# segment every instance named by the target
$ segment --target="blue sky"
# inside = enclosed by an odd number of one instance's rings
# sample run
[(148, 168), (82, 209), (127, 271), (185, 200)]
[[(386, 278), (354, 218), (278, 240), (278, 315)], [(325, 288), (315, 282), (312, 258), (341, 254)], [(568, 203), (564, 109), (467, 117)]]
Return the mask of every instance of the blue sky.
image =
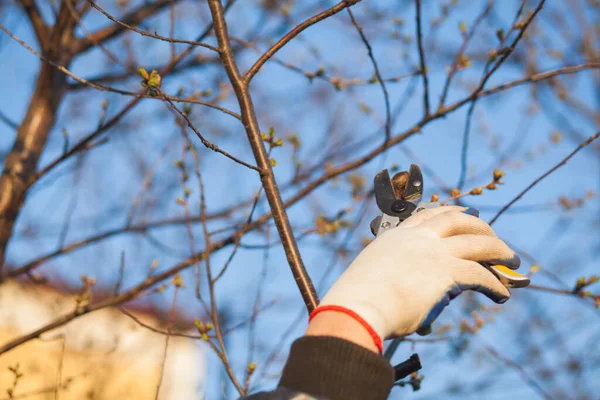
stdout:
[[(119, 125), (108, 132), (109, 142), (85, 155), (80, 179), (73, 172), (74, 160), (55, 170), (32, 188), (10, 244), (7, 260), (16, 266), (54, 249), (64, 216), (75, 206), (67, 243), (96, 232), (122, 226), (132, 202), (143, 183), (138, 169), (156, 163), (155, 185), (143, 201), (155, 201), (138, 220), (181, 216), (183, 211), (174, 198), (181, 193), (180, 177), (172, 164), (181, 154), (181, 139), (170, 113), (156, 101), (146, 99)], [(515, 294), (493, 321), (472, 338), (467, 354), (456, 358), (448, 342), (415, 344), (425, 364), (423, 389), (410, 397), (424, 399), (436, 397), (455, 382), (472, 382), (501, 369), (497, 382), (487, 384), (485, 392), (491, 398), (525, 398), (533, 394), (514, 371), (491, 359), (477, 356), (487, 342), (511, 359), (522, 360), (522, 348), (512, 342), (525, 334), (543, 343), (548, 333), (524, 328), (535, 316), (552, 321), (569, 351), (581, 358), (586, 354), (582, 344), (598, 333), (597, 311), (577, 298), (523, 290)], [(599, 271), (598, 197), (571, 211), (537, 205), (556, 204), (560, 196), (583, 197), (588, 190), (600, 191), (600, 157), (591, 145), (537, 186), (493, 225), (500, 237), (531, 254), (543, 268), (553, 272), (570, 285), (579, 277)], [(330, 84), (317, 80), (308, 85), (305, 78), (274, 63), (267, 63), (251, 85), (262, 130), (274, 125), (277, 136), (295, 132), (304, 143), (299, 157), (308, 165), (320, 158), (328, 141), (337, 136), (356, 143), (378, 132), (378, 137), (333, 164), (356, 159), (377, 146), (383, 135), (377, 123), (359, 110), (362, 102), (384, 117), (382, 93), (377, 85), (366, 85), (336, 92)], [(469, 175), (475, 175), (493, 165), (499, 154), (488, 145), (494, 136), (503, 152), (521, 135), (517, 150), (508, 154), (509, 162), (522, 161), (522, 167), (505, 166), (505, 185), (478, 198), (468, 197), (464, 203), (481, 209), (481, 217), (488, 221), (500, 207), (573, 150), (579, 144), (566, 133), (558, 145), (549, 139), (556, 126), (543, 112), (528, 116), (526, 111), (531, 102), (527, 85), (479, 101), (474, 114), (469, 155)], [(267, 280), (260, 277), (264, 251), (241, 249), (218, 290), (219, 299), (240, 321), (250, 312), (258, 285), (262, 282), (264, 301), (278, 296), (279, 305), (268, 310), (258, 322), (259, 349), (270, 346), (303, 307), (281, 249), (277, 245), (268, 252)], [(77, 283), (81, 273), (93, 275), (103, 284), (114, 282), (122, 250), (127, 259), (126, 287), (142, 280), (153, 258), (165, 269), (190, 253), (184, 226), (153, 231), (154, 237), (169, 246), (162, 250), (137, 235), (121, 235), (55, 260), (42, 267), (41, 272)], [(374, 74), (365, 49), (344, 12), (304, 32), (299, 40), (288, 45), (276, 56), (311, 72), (323, 65), (329, 75), (368, 79)], [(418, 61), (414, 42), (404, 45), (389, 39), (392, 30), (414, 34), (414, 9), (408, 2), (382, 1), (360, 3), (353, 10), (370, 40), (384, 77), (413, 73)], [(467, 106), (432, 123), (403, 143), (450, 186), (456, 185), (460, 171), (460, 151)], [(72, 143), (94, 129), (99, 120), (102, 100), (109, 100), (108, 115), (113, 115), (126, 103), (118, 95), (88, 90), (66, 96), (40, 164), (44, 166), (62, 152), (62, 128), (67, 130)], [(18, 123), (24, 115), (39, 65), (38, 59), (5, 35), (0, 35), (0, 74), (3, 78), (4, 95), (0, 97), (0, 110)], [(256, 175), (203, 148), (201, 153), (209, 212), (246, 199), (260, 187)], [(330, 216), (350, 206), (353, 210), (348, 219), (355, 219), (361, 207), (350, 198), (346, 177), (340, 178), (289, 209), (291, 222), (298, 232), (313, 227), (315, 212), (323, 211)], [(432, 104), (435, 110), (448, 64), (441, 61), (441, 49), (455, 52), (460, 44), (459, 21), (471, 24), (481, 8), (463, 4), (434, 35), (438, 48), (427, 53)], [(247, 161), (253, 160), (240, 124), (230, 117), (194, 105), (193, 122), (211, 140)], [(411, 79), (387, 85), (393, 110), (401, 102), (408, 102), (391, 132), (397, 134), (411, 127), (422, 115), (422, 83), (417, 77), (416, 90), (408, 101), (403, 98)], [(332, 244), (341, 242), (343, 234), (328, 242), (312, 235), (299, 243), (308, 271), (317, 282), (332, 259)], [(197, 67), (181, 75), (164, 77), (164, 91), (174, 94), (182, 85), (187, 93), (213, 88), (219, 69), (212, 65)], [(138, 66), (164, 64), (169, 58), (170, 45), (134, 35), (129, 36)], [(251, 2), (235, 5), (227, 17), (233, 35), (244, 37), (261, 17)], [(99, 50), (74, 61), (71, 71), (88, 79), (108, 69), (118, 71)], [(176, 26), (176, 37), (191, 39), (198, 33), (197, 20), (208, 14), (189, 1), (180, 8), (181, 23)], [(377, 171), (395, 163), (405, 169), (411, 162), (400, 149), (394, 148), (359, 169), (369, 183)], [(12, 6), (0, 18), (3, 25), (29, 44), (35, 43), (25, 16)], [(592, 108), (597, 107), (590, 71), (569, 82), (569, 93)], [(494, 8), (495, 18), (485, 21), (487, 32), (508, 26), (519, 2), (507, 2)], [(289, 144), (273, 153), (279, 164), (274, 171), (279, 182), (288, 182), (293, 172)], [(232, 357), (241, 369), (247, 357), (247, 332), (231, 335)], [(372, 203), (349, 245), (352, 254), (360, 248), (360, 238), (369, 236), (368, 222), (378, 212)], [(524, 76), (522, 68), (509, 63), (501, 68), (486, 88)], [(191, 272), (184, 275), (188, 283), (179, 304), (191, 314), (202, 312), (193, 297)], [(470, 302), (460, 300), (444, 314), (438, 324), (460, 322)], [(313, 1), (292, 6), (292, 20), (297, 22), (324, 8)], [(597, 128), (563, 108), (569, 122), (582, 137), (590, 136)], [(364, 14), (375, 9), (404, 18), (404, 27), (396, 28), (391, 20), (365, 21)], [(560, 61), (539, 53), (536, 60), (544, 70), (582, 62), (575, 56)], [(280, 37), (288, 28), (279, 16), (270, 16), (260, 30)], [(15, 130), (0, 123), (0, 151), (9, 150)], [(93, 10), (84, 21), (89, 31), (108, 24), (103, 16)], [(481, 64), (457, 73), (456, 84), (480, 77)], [(169, 34), (167, 12), (147, 24), (163, 35)], [(352, 258), (336, 261), (334, 272), (320, 288), (320, 295)], [(440, 15), (439, 1), (424, 7), (425, 22)], [(243, 71), (257, 58), (253, 51), (246, 51), (238, 58)], [(557, 287), (543, 272), (532, 277), (535, 284)], [(230, 248), (212, 256), (213, 265), (221, 266), (230, 253)], [(125, 60), (123, 42), (117, 41), (106, 46)], [(151, 299), (162, 307), (170, 307), (170, 292)], [(465, 88), (453, 87), (448, 104), (465, 96)], [(114, 87), (140, 90), (137, 77)], [(551, 47), (568, 51), (569, 44), (556, 35)], [(555, 364), (561, 354), (548, 349), (546, 363)], [(244, 243), (262, 244), (262, 235), (249, 234)], [(203, 246), (200, 224), (194, 227), (197, 249)], [(487, 37), (475, 39), (471, 50), (485, 48)], [(209, 390), (218, 390), (213, 378), (221, 373), (215, 362)], [(192, 205), (197, 211), (198, 188), (192, 183)], [(440, 191), (430, 180), (426, 181), (426, 195)], [(221, 105), (237, 110), (234, 98), (230, 95)], [(491, 175), (467, 184), (468, 189), (486, 183)], [(408, 343), (398, 353), (399, 359), (411, 353)], [(102, 1), (109, 12), (119, 15), (116, 6)], [(30, 227), (40, 233), (32, 237), (23, 233)], [(528, 271), (532, 263), (524, 256), (523, 271)], [(285, 200), (298, 190), (283, 189)], [(588, 390), (598, 390), (597, 383), (587, 382)], [(261, 216), (267, 204), (260, 202), (257, 212)], [(305, 327), (304, 321), (296, 327), (296, 337)], [(583, 327), (574, 335), (568, 335), (574, 326)], [(431, 38), (429, 24), (425, 24), (425, 36)], [(316, 93), (323, 93), (323, 102), (315, 100)], [(247, 211), (246, 206), (237, 213), (241, 219)], [(456, 371), (475, 371), (467, 376)], [(196, 49), (195, 55), (211, 53)], [(541, 13), (553, 12), (549, 5)]]

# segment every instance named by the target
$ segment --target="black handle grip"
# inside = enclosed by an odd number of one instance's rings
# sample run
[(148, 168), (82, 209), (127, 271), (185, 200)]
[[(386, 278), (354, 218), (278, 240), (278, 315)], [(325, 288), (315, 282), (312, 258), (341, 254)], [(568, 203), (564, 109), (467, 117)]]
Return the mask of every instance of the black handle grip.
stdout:
[(418, 354), (415, 353), (411, 355), (409, 359), (399, 364), (394, 367), (395, 375), (395, 382), (400, 380), (421, 369), (422, 367)]

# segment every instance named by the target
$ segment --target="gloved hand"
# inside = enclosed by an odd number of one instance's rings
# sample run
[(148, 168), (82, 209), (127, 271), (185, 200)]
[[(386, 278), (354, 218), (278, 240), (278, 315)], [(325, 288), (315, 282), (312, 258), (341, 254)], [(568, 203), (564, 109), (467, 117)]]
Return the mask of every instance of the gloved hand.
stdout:
[(465, 207), (445, 206), (422, 211), (410, 217), (397, 227), (383, 233), (364, 249), (329, 290), (317, 309), (327, 306), (341, 307), (357, 314), (384, 340), (408, 335), (431, 324), (451, 300), (466, 290), (474, 290), (482, 293), (497, 303), (504, 303), (510, 297), (510, 293), (495, 276), (477, 262), (486, 262), (505, 265), (513, 270), (519, 267), (520, 259), (506, 244), (497, 237), (489, 225), (477, 217), (464, 213)]

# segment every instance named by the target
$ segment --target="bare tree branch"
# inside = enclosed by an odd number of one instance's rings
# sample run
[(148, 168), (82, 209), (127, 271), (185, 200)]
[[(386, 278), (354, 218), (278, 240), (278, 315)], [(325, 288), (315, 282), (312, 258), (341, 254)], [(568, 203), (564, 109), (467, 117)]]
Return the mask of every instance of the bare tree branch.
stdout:
[(600, 137), (600, 131), (594, 135), (590, 137), (582, 143), (566, 157), (559, 163), (546, 172), (535, 180), (506, 205), (490, 220), (489, 224), (491, 225), (509, 208), (526, 194), (530, 190), (540, 182), (556, 170), (564, 165), (577, 153), (582, 149), (591, 143), (599, 137)]
[(0, 110), (0, 120), (5, 123), (5, 124), (11, 128), (16, 129), (14, 130), (18, 129), (18, 125), (17, 123), (13, 121)]
[[(502, 49), (503, 52), (494, 65), (484, 75), (474, 93), (481, 91), (494, 73), (514, 51), (526, 31), (536, 16), (544, 6), (545, 0), (541, 0), (529, 17), (522, 25), (517, 28), (514, 23), (511, 29), (518, 29), (519, 31), (516, 37), (508, 48)], [(457, 188), (461, 189), (466, 179), (468, 150), (471, 119), (478, 99), (474, 98), (467, 112), (466, 122), (463, 134), (463, 140), (461, 156), (461, 170), (457, 184)], [(517, 13), (515, 20), (516, 21), (521, 12), (525, 2), (523, 0), (521, 7)]]
[[(251, 97), (247, 86), (253, 73), (249, 73), (245, 79), (241, 76), (232, 53), (222, 6), (220, 0), (209, 0), (209, 5), (213, 19), (214, 29), (219, 44), (222, 62), (236, 94), (242, 115), (242, 120), (258, 166), (261, 171), (261, 179), (269, 205), (273, 213), (273, 217), (294, 277), (309, 312), (313, 310), (318, 304), (318, 298), (315, 290), (303, 264), (285, 209), (262, 139)], [(263, 65), (257, 61), (258, 68)], [(340, 9), (346, 7), (344, 3)]]
[(187, 116), (187, 115), (180, 110), (175, 105), (162, 90), (158, 89), (159, 93), (162, 97), (172, 108), (186, 123), (194, 132), (198, 137), (204, 146), (216, 152), (221, 154), (235, 162), (245, 167), (256, 171), (261, 172), (257, 167), (246, 162), (236, 157), (221, 149), (217, 146), (205, 139), (203, 135), (199, 131), (192, 123)]
[(19, 2), (25, 11), (30, 21), (35, 34), (41, 49), (44, 51), (48, 48), (48, 40), (50, 40), (50, 29), (45, 23), (38, 7), (34, 0), (19, 0)]
[[(58, 107), (67, 88), (65, 76), (47, 63), (41, 63), (40, 71), (29, 106), (22, 122), (17, 131), (17, 135), (11, 150), (6, 158), (0, 178), (0, 277), (4, 265), (6, 248), (13, 232), (13, 227), (23, 205), (29, 186), (28, 182), (35, 174), (38, 161), (44, 148), (50, 131), (54, 124)], [(75, 25), (65, 4), (61, 4), (52, 33), (51, 39), (43, 43), (45, 56), (59, 64), (69, 64), (71, 60), (71, 54), (66, 48), (70, 45), (73, 31)], [(36, 9), (29, 9), (34, 19), (38, 17)], [(1, 29), (14, 38), (4, 27), (0, 25)]]
[(445, 101), (447, 97), (452, 80), (458, 70), (459, 62), (467, 47), (470, 41), (473, 37), (477, 29), (480, 24), (487, 16), (491, 10), (493, 5), (493, 1), (489, 1), (486, 6), (482, 12), (477, 18), (469, 31), (465, 36), (462, 44), (458, 52), (454, 58), (449, 72), (446, 78), (440, 99), (438, 109), (443, 108)]
[[(218, 48), (201, 42), (176, 39), (159, 35), (155, 33), (153, 34), (136, 28), (130, 23), (124, 22), (114, 17), (108, 13), (91, 0), (87, 0), (91, 5), (94, 8), (100, 12), (110, 20), (123, 28), (137, 33), (144, 36), (168, 42), (174, 45), (176, 43), (182, 43), (206, 48), (216, 52), (218, 52)], [(79, 46), (91, 46), (87, 43), (94, 41), (100, 43), (100, 42), (96, 36), (97, 35), (90, 35), (89, 39), (85, 41)], [(163, 3), (162, 8), (170, 4), (172, 10), (173, 3), (180, 0), (168, 0)], [(142, 16), (141, 20), (147, 18), (147, 16)], [(155, 9), (155, 13), (161, 9)], [(82, 52), (87, 48), (83, 47)], [(127, 21), (127, 16), (123, 19)]]
[(355, 19), (353, 14), (350, 8), (347, 8), (347, 11), (351, 19), (353, 25), (354, 25), (367, 49), (369, 57), (373, 65), (376, 78), (380, 85), (384, 98), (386, 114), (385, 133), (385, 140), (388, 141), (391, 136), (391, 116), (389, 96), (384, 80), (381, 75), (378, 64), (374, 56), (372, 48), (362, 29)]
[(428, 80), (428, 73), (425, 60), (425, 56), (423, 46), (423, 38), (421, 25), (422, 21), (421, 12), (421, 0), (416, 0), (416, 32), (418, 47), (420, 64), (421, 74), (423, 81), (423, 94), (424, 114), (426, 119), (430, 114), (429, 89)]
[(361, 1), (362, 0), (342, 0), (341, 2), (327, 10), (324, 11), (306, 20), (294, 28), (284, 36), (260, 57), (248, 71), (243, 78), (248, 86), (254, 76), (264, 64), (267, 61), (278, 51), (303, 31), (309, 27)]
[[(78, 41), (76, 45), (76, 54), (81, 54), (93, 48), (96, 43), (104, 43), (117, 37), (121, 34), (129, 29), (129, 26), (137, 25), (146, 19), (161, 11), (166, 7), (170, 5), (171, 0), (158, 0), (154, 2), (145, 2), (124, 15), (120, 20), (121, 24), (112, 24), (93, 33), (87, 37)], [(94, 6), (95, 4), (92, 0), (87, 0)]]

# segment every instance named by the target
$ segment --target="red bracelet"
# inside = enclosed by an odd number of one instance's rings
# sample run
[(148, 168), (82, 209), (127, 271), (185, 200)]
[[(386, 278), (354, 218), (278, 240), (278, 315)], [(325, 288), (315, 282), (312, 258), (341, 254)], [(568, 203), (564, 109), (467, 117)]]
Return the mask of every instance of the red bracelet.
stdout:
[(366, 322), (363, 318), (353, 311), (344, 307), (335, 305), (325, 305), (317, 308), (312, 311), (309, 317), (309, 323), (318, 313), (325, 311), (335, 311), (343, 313), (351, 317), (367, 330), (367, 331), (372, 338), (381, 355), (383, 351), (383, 345), (382, 340), (375, 330)]

